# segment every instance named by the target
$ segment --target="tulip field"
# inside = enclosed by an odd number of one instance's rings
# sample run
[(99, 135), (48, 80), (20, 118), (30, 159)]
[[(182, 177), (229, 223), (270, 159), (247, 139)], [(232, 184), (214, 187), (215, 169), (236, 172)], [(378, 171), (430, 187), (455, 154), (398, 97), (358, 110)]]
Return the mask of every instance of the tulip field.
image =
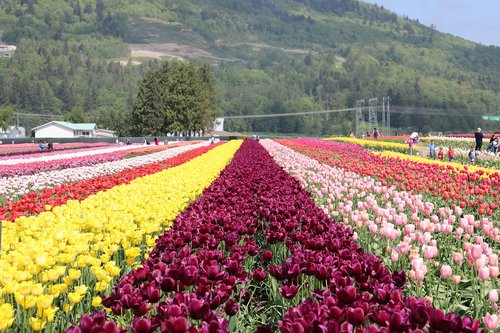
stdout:
[(139, 333), (166, 332), (285, 332), (478, 332), (498, 329), (500, 224), (500, 174), (496, 170), (421, 159), (366, 146), (357, 143), (314, 139), (268, 139), (210, 143), (197, 141), (158, 146), (95, 144), (56, 144), (52, 152), (38, 152), (33, 145), (0, 145), (0, 219), (2, 223), (0, 269), (0, 332)]

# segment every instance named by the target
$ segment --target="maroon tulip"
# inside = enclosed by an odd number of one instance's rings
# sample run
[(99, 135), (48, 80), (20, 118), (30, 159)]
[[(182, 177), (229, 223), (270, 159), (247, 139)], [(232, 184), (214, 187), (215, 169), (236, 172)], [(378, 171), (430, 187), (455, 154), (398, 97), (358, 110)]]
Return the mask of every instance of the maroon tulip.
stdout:
[(166, 276), (165, 276), (162, 281), (160, 285), (161, 289), (165, 292), (167, 293), (176, 290), (177, 283), (176, 282), (173, 278)]
[(220, 266), (216, 265), (212, 265), (208, 267), (207, 272), (207, 278), (213, 281), (219, 280), (223, 275), (225, 273), (221, 272)]
[(268, 261), (272, 260), (273, 254), (272, 252), (268, 250), (269, 251), (263, 251), (261, 255), (263, 260)]
[(151, 283), (153, 284), (150, 284), (146, 287), (146, 291), (147, 297), (150, 303), (155, 303), (159, 301), (161, 297), (161, 293), (155, 283)]
[(266, 276), (266, 272), (260, 267), (258, 267), (255, 271), (250, 273), (253, 279), (260, 282), (264, 280), (265, 280)]
[(206, 316), (206, 315), (209, 311), (209, 304), (208, 304), (193, 297), (189, 299), (188, 308), (189, 316), (194, 319), (200, 319)]
[(136, 283), (144, 281), (147, 279), (148, 271), (146, 268), (142, 267), (138, 268), (132, 273), (132, 274)]
[(298, 288), (294, 285), (285, 285), (279, 288), (279, 290), (280, 294), (286, 298), (289, 299), (293, 299), (296, 295), (298, 291)]
[(179, 333), (183, 333), (187, 332), (190, 326), (190, 325), (187, 319), (183, 317), (179, 317), (175, 318), (170, 318), (167, 322), (167, 324), (168, 332)]
[(411, 309), (411, 320), (416, 324), (420, 326), (421, 326), (425, 325), (428, 321), (429, 319), (429, 315), (425, 306), (421, 304), (420, 304)]
[(337, 291), (337, 296), (339, 301), (344, 304), (350, 304), (356, 300), (357, 294), (356, 288), (353, 286), (345, 286), (347, 287), (341, 289)]
[(196, 281), (198, 277), (198, 270), (196, 267), (192, 266), (189, 266), (185, 268), (184, 273), (181, 280), (184, 285), (188, 286), (193, 285)]
[(447, 320), (445, 320), (445, 316), (442, 310), (438, 309), (432, 309), (430, 312), (430, 325), (434, 330), (438, 330), (439, 331), (444, 329), (448, 323), (447, 324)]
[(364, 317), (364, 312), (362, 308), (358, 307), (354, 308), (349, 308), (347, 311), (347, 321), (353, 325), (354, 326), (359, 326), (363, 324), (365, 320)]
[(224, 309), (225, 313), (229, 316), (234, 316), (238, 312), (239, 306), (231, 299), (229, 299), (224, 307)]
[(134, 318), (134, 321), (132, 327), (132, 332), (135, 333), (151, 333), (154, 329), (149, 318)]

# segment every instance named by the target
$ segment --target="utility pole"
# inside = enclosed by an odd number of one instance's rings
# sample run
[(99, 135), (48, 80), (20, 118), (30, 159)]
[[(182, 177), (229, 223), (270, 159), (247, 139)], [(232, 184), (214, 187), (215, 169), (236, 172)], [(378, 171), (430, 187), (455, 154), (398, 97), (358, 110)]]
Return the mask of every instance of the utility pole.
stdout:
[(355, 127), (355, 133), (356, 137), (360, 138), (360, 131), (364, 131), (364, 123), (363, 110), (364, 100), (357, 100), (356, 103), (356, 108)]
[(383, 97), (382, 100), (382, 124), (381, 133), (384, 133), (382, 134), (387, 135), (386, 117), (385, 111), (385, 97)]
[(387, 104), (387, 113), (386, 120), (388, 131), (387, 135), (388, 134), (390, 135), (391, 128), (390, 119), (390, 98), (391, 97), (387, 96), (387, 101), (386, 106)]

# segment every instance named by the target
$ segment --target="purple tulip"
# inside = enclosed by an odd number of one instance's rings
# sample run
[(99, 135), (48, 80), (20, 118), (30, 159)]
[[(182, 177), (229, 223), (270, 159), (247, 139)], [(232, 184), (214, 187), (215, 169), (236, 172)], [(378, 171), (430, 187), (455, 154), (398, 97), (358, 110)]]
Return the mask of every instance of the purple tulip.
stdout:
[(289, 299), (293, 299), (296, 295), (298, 291), (298, 288), (294, 285), (285, 285), (279, 288), (279, 290), (280, 294), (286, 298)]
[(151, 333), (155, 329), (152, 325), (150, 319), (146, 318), (139, 318), (135, 317), (134, 320), (132, 327), (132, 332), (135, 333)]

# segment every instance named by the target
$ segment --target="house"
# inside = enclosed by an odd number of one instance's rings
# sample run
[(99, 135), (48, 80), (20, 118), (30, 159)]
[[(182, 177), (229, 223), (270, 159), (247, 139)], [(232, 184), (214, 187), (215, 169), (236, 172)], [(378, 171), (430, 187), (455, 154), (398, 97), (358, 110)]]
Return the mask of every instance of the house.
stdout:
[(24, 127), (16, 126), (7, 126), (9, 127), (5, 130), (4, 131), (1, 127), (0, 130), (0, 138), (24, 138), (25, 136), (25, 129)]
[(0, 58), (3, 57), (7, 57), (7, 58), (12, 56), (16, 49), (16, 46), (3, 44), (4, 43), (0, 42)]
[(99, 129), (95, 123), (73, 123), (61, 121), (52, 121), (50, 122), (31, 129), (35, 132), (35, 138), (73, 138), (84, 137), (93, 138), (116, 137), (116, 135), (114, 131)]

